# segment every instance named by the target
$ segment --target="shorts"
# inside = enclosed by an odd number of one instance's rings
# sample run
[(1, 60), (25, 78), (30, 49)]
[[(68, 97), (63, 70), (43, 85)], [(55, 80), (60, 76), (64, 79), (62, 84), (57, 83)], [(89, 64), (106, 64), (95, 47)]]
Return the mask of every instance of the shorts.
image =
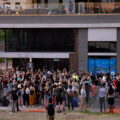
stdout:
[(44, 95), (44, 99), (48, 100), (49, 98), (49, 96), (48, 95)]
[(62, 97), (56, 97), (56, 104), (59, 105), (59, 104), (62, 105)]
[(109, 105), (113, 105), (114, 103), (114, 98), (108, 98), (108, 103)]
[(23, 98), (23, 96), (18, 96), (18, 98)]

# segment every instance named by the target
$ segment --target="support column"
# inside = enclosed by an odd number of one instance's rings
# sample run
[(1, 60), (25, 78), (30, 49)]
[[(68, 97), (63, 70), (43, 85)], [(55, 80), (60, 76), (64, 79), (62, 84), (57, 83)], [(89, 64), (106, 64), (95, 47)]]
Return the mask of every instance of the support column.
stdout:
[(82, 71), (83, 72), (88, 72), (88, 29), (82, 28), (84, 29), (79, 29), (78, 32), (78, 72)]
[(75, 52), (74, 54), (70, 54), (70, 59), (69, 57), (70, 65), (70, 71), (75, 72), (77, 73), (78, 71), (78, 66), (77, 62), (78, 64), (77, 55)]
[(7, 58), (5, 58), (5, 71), (9, 70), (8, 69), (8, 65)]
[(117, 66), (116, 64), (117, 68), (117, 73), (120, 73), (120, 28), (118, 28), (117, 31)]
[(76, 29), (74, 30), (75, 34), (75, 53), (71, 53), (70, 56), (69, 60), (70, 62), (70, 71), (78, 73), (78, 30), (80, 29)]

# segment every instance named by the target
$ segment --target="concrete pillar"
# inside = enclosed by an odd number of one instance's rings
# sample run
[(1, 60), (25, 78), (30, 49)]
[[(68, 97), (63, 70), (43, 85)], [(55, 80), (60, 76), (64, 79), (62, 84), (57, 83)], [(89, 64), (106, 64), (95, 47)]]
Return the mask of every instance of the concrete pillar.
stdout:
[(7, 58), (5, 58), (5, 71), (9, 70), (8, 69), (8, 65)]
[(78, 72), (82, 71), (83, 72), (88, 72), (88, 29), (82, 28), (84, 29), (78, 29)]
[(117, 31), (117, 73), (120, 73), (120, 28), (118, 28)]

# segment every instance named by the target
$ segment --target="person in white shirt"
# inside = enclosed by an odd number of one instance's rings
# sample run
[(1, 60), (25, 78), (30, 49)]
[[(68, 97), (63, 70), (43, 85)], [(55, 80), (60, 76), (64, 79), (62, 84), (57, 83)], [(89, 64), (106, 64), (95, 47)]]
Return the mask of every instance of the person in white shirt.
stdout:
[(107, 82), (106, 81), (106, 76), (104, 74), (103, 79), (103, 83)]

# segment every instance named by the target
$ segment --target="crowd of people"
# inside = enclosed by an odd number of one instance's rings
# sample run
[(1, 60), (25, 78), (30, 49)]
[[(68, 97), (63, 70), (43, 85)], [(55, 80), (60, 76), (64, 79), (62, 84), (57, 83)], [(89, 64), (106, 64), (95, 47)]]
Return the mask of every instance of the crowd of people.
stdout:
[(57, 69), (55, 72), (54, 70), (48, 71), (47, 69), (43, 68), (43, 70), (37, 69), (39, 70), (32, 70), (28, 69), (24, 70), (16, 68), (8, 71), (4, 71), (0, 70), (0, 98), (4, 99), (4, 103), (5, 101), (5, 97), (8, 102), (8, 104), (12, 106), (12, 111), (14, 112), (16, 107), (18, 112), (20, 107), (27, 107), (42, 106), (46, 107), (49, 103), (49, 102), (53, 104), (56, 109), (58, 113), (63, 112), (67, 109), (66, 108), (67, 106), (69, 110), (73, 110), (77, 107), (78, 107), (80, 111), (86, 110), (88, 106), (90, 108), (95, 108), (97, 105), (100, 110), (100, 112), (105, 111), (107, 107), (106, 100), (109, 106), (109, 112), (113, 112), (113, 108), (115, 107), (114, 102), (115, 98), (119, 99), (119, 103), (120, 101), (120, 75), (118, 74), (117, 74), (113, 76), (109, 74), (111, 73), (102, 74), (100, 71), (95, 75), (92, 73), (79, 72), (78, 74), (73, 72), (67, 71), (65, 68), (62, 70)]

